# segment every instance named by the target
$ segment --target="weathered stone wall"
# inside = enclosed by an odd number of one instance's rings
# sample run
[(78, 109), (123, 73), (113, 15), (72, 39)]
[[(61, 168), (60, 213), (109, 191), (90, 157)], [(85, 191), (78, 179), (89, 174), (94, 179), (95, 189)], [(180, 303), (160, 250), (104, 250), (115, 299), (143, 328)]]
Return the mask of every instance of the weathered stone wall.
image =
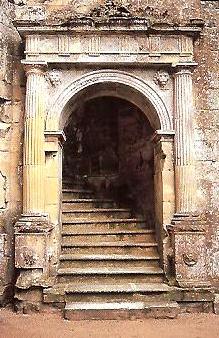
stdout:
[(21, 157), (22, 142), (23, 124), (22, 117), (23, 105), (22, 101), (24, 96), (21, 92), (20, 85), (20, 78), (22, 74), (20, 67), (20, 58), (19, 49), (20, 39), (16, 29), (12, 26), (13, 10), (13, 5), (9, 2), (4, 0), (0, 2), (0, 52), (1, 56), (0, 63), (0, 304), (4, 302), (6, 296), (12, 292), (11, 286), (13, 281), (14, 262), (13, 261), (14, 252), (13, 254), (13, 227), (21, 208), (22, 180), (22, 155)]
[[(86, 14), (101, 4), (105, 4), (106, 0), (40, 0), (36, 1), (32, 0), (13, 0), (17, 5), (17, 17), (25, 18), (28, 20), (47, 20), (47, 22), (61, 21), (70, 18), (75, 15)], [(134, 11), (138, 15), (145, 16), (149, 15), (154, 17), (155, 21), (162, 21), (178, 23), (183, 23), (200, 15), (200, 0), (184, 0), (180, 1), (164, 0), (156, 0), (156, 7), (154, 0), (119, 0), (114, 2)]]
[(219, 215), (218, 211), (219, 207), (219, 142), (218, 134), (219, 120), (219, 69), (218, 65), (219, 53), (219, 6), (218, 1), (201, 1), (202, 11), (202, 16), (205, 22), (205, 26), (200, 38), (196, 43), (195, 50), (195, 58), (198, 66), (194, 73), (195, 96), (196, 114), (196, 151), (198, 186), (198, 208), (207, 215), (208, 233), (208, 273), (218, 284), (219, 272)]

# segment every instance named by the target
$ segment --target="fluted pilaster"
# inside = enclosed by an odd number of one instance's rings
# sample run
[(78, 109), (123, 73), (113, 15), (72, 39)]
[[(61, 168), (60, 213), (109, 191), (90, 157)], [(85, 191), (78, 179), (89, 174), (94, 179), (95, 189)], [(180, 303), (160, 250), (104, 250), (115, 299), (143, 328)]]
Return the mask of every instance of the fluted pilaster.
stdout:
[(175, 74), (174, 106), (175, 114), (175, 165), (176, 211), (178, 213), (191, 213), (195, 211), (196, 202), (195, 199), (195, 181), (194, 158), (194, 126), (193, 128), (194, 118), (193, 93), (192, 74), (190, 69), (179, 69)]
[(44, 141), (45, 106), (46, 88), (46, 82), (44, 70), (45, 65), (25, 65), (27, 79), (26, 90), (26, 105), (25, 124), (24, 147), (24, 163), (23, 194), (24, 192), (23, 201), (23, 212), (26, 214), (40, 214), (44, 212), (45, 204), (44, 168), (45, 164)]

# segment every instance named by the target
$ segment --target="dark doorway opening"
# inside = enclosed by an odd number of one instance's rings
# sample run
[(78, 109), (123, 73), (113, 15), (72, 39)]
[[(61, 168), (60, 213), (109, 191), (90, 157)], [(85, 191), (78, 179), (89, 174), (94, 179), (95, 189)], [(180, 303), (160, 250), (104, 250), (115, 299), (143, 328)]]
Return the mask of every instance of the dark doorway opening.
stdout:
[(64, 147), (63, 180), (67, 179), (75, 183), (82, 182), (84, 186), (94, 191), (96, 195), (113, 198), (120, 207), (129, 207), (132, 211), (133, 216), (143, 216), (146, 222), (148, 228), (153, 228), (155, 223), (154, 190), (154, 152), (153, 145), (150, 140), (154, 131), (144, 113), (137, 107), (128, 101), (114, 97), (108, 96), (102, 96), (81, 103), (78, 109), (72, 112), (72, 114), (65, 129), (67, 140)]

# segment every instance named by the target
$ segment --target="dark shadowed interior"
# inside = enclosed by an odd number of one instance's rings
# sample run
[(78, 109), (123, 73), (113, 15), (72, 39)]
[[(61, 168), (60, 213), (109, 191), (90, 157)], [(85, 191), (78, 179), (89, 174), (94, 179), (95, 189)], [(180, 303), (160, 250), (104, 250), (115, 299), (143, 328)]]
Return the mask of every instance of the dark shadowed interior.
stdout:
[(153, 131), (148, 120), (141, 110), (131, 103), (125, 100), (114, 97), (104, 96), (82, 102), (77, 111), (73, 111), (68, 124), (65, 128), (65, 132), (67, 139), (64, 148), (63, 178), (72, 180), (75, 184), (79, 181), (83, 180), (83, 184), (93, 190), (96, 195), (113, 198), (120, 207), (130, 207), (134, 216), (144, 216), (148, 227), (154, 227), (154, 157), (153, 146), (150, 140), (153, 133)]

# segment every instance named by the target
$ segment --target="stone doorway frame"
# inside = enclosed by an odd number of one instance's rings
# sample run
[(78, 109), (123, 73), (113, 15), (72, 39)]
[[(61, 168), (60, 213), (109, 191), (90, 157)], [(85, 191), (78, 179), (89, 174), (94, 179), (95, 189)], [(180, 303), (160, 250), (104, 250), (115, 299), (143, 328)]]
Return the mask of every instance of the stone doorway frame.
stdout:
[[(63, 135), (63, 127), (72, 112), (72, 106), (68, 107), (69, 102), (73, 100), (77, 100), (77, 95), (83, 93), (80, 99), (86, 95), (86, 100), (90, 98), (85, 94), (88, 89), (99, 84), (104, 87), (94, 96), (98, 98), (100, 94), (122, 98), (137, 105), (148, 119), (152, 125), (156, 129), (151, 141), (154, 145), (155, 173), (154, 178), (155, 201), (156, 201), (155, 213), (156, 235), (159, 245), (161, 256), (164, 261), (164, 253), (166, 244), (164, 240), (167, 235), (166, 230), (166, 226), (170, 223), (175, 211), (174, 165), (173, 160), (174, 145), (173, 141), (174, 137), (173, 124), (172, 119), (164, 102), (157, 92), (143, 80), (126, 72), (108, 69), (91, 72), (86, 74), (74, 81), (63, 90), (56, 100), (53, 107), (48, 112), (46, 122), (46, 129), (45, 134), (51, 149), (51, 143), (54, 142), (54, 150), (59, 142), (60, 135)], [(47, 154), (46, 163), (50, 157), (50, 168), (47, 172), (51, 173), (51, 166), (54, 172), (59, 173), (59, 177), (55, 176), (48, 181), (47, 186), (49, 190), (57, 186), (56, 195), (53, 204), (46, 205), (46, 210), (50, 215), (54, 210), (59, 219), (54, 218), (53, 222), (58, 223), (61, 216), (60, 200), (59, 202), (62, 181), (60, 178), (61, 174), (60, 163), (59, 159), (62, 158), (62, 146), (57, 147), (58, 156), (51, 157)], [(110, 89), (106, 87), (115, 85), (117, 89)], [(133, 99), (129, 94), (128, 90), (133, 91)], [(145, 107), (143, 99), (148, 103)], [(162, 179), (163, 173), (165, 178), (165, 183)], [(119, 85), (123, 90), (121, 94)], [(165, 266), (166, 262), (162, 262)]]
[[(89, 69), (95, 69), (97, 64), (85, 60), (99, 56), (103, 58), (100, 65), (100, 70), (89, 73), (75, 80), (57, 95), (47, 115), (46, 108), (46, 99), (48, 75), (47, 69), (53, 64), (62, 66), (67, 64), (74, 71), (73, 63), (80, 64), (80, 58), (74, 52), (70, 52), (69, 47), (74, 41), (68, 31), (58, 32), (58, 40), (53, 27), (47, 37), (48, 29), (41, 28), (43, 35), (36, 35), (36, 31), (24, 27), (20, 29), (27, 35), (26, 39), (27, 57), (23, 62), (27, 79), (24, 149), (23, 202), (23, 214), (20, 220), (15, 224), (15, 266), (19, 269), (20, 274), (16, 284), (18, 288), (26, 288), (34, 285), (44, 287), (53, 285), (58, 262), (60, 240), (61, 180), (62, 142), (65, 138), (60, 121), (60, 117), (65, 110), (66, 119), (70, 111), (67, 106), (71, 99), (84, 90), (100, 83), (116, 83), (127, 88), (131, 89), (130, 93), (140, 93), (140, 99), (138, 104), (134, 103), (142, 110), (142, 101), (153, 107), (149, 120), (156, 131), (153, 140), (155, 144), (156, 183), (158, 187), (162, 181), (161, 170), (166, 178), (163, 187), (162, 194), (157, 194), (158, 205), (162, 201), (162, 210), (157, 211), (159, 240), (167, 277), (168, 277), (168, 256), (173, 257), (175, 272), (175, 280), (180, 286), (193, 285), (206, 285), (206, 272), (203, 251), (205, 247), (205, 229), (197, 218), (196, 207), (194, 149), (194, 117), (192, 71), (195, 65), (193, 61), (193, 37), (194, 27), (189, 27), (173, 36), (169, 32), (161, 31), (159, 36), (153, 32), (144, 36), (150, 42), (140, 64), (167, 70), (173, 77), (173, 98), (174, 116), (172, 120), (163, 101), (154, 89), (150, 87), (146, 81), (128, 72), (115, 71), (115, 66), (125, 65), (126, 69), (132, 68), (129, 58), (136, 53), (124, 55), (124, 48), (118, 51), (118, 55), (88, 51), (78, 55), (84, 58), (84, 65), (89, 64)], [(46, 44), (50, 49), (49, 54), (37, 52), (45, 32)], [(162, 46), (161, 41), (173, 44), (173, 49), (167, 53)], [(172, 223), (169, 239), (163, 226)], [(176, 203), (170, 209), (168, 203), (170, 194)], [(201, 256), (197, 258), (196, 243), (198, 239)], [(109, 69), (101, 69), (106, 67), (106, 61), (114, 65)], [(92, 34), (89, 41), (93, 42), (94, 38)], [(50, 193), (46, 194), (45, 185)], [(160, 64), (156, 62), (160, 57)], [(134, 65), (138, 68), (138, 62)], [(162, 222), (161, 230), (159, 226)]]

